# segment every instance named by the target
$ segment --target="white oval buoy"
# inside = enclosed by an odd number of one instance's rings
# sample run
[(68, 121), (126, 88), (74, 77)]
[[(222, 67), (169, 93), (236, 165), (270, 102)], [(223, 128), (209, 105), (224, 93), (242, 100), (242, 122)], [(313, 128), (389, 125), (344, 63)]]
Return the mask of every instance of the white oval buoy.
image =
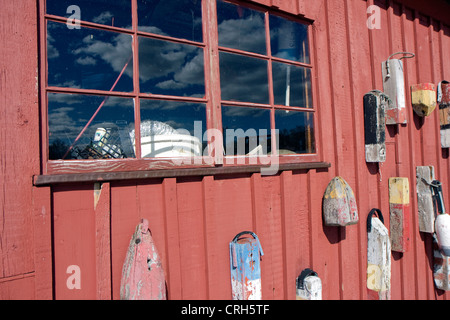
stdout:
[(437, 216), (435, 222), (436, 235), (440, 250), (445, 256), (450, 256), (450, 215), (446, 213), (442, 213)]

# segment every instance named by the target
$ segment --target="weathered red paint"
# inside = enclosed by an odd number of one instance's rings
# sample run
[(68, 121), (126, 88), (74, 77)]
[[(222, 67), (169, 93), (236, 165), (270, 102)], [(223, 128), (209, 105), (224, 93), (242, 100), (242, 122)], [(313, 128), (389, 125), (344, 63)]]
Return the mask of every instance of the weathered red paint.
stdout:
[[(416, 166), (435, 166), (436, 175), (445, 185), (444, 200), (449, 203), (450, 160), (447, 149), (440, 149), (440, 124), (437, 111), (424, 120), (412, 112), (410, 94), (406, 94), (408, 124), (388, 127), (386, 137), (386, 160), (381, 167), (364, 162), (364, 132), (362, 102), (364, 93), (382, 88), (380, 65), (393, 52), (415, 52), (416, 58), (404, 60), (405, 88), (417, 83), (437, 83), (450, 77), (450, 26), (449, 7), (444, 1), (310, 0), (288, 1), (260, 0), (255, 3), (284, 10), (293, 17), (299, 14), (312, 21), (311, 36), (313, 95), (320, 160), (332, 163), (332, 168), (288, 170), (274, 176), (262, 176), (258, 173), (243, 173), (182, 177), (138, 178), (111, 182), (109, 188), (103, 188), (101, 197), (108, 196), (94, 209), (94, 184), (90, 182), (36, 187), (32, 185), (32, 176), (48, 172), (61, 173), (87, 172), (114, 169), (121, 172), (148, 169), (148, 163), (138, 163), (134, 168), (127, 162), (99, 162), (96, 167), (77, 162), (63, 163), (55, 161), (47, 171), (46, 148), (38, 148), (45, 140), (46, 128), (40, 124), (39, 116), (46, 122), (45, 110), (39, 103), (39, 86), (45, 83), (43, 77), (38, 77), (38, 61), (46, 49), (42, 44), (38, 50), (39, 29), (44, 30), (43, 19), (38, 19), (35, 0), (2, 1), (0, 32), (0, 103), (2, 107), (0, 114), (0, 185), (2, 189), (0, 223), (0, 299), (35, 298), (73, 299), (120, 298), (120, 282), (125, 253), (136, 222), (143, 218), (151, 221), (153, 238), (159, 249), (166, 276), (168, 299), (226, 299), (230, 298), (228, 242), (231, 237), (243, 229), (255, 230), (264, 245), (264, 263), (261, 271), (263, 298), (268, 299), (295, 299), (294, 281), (304, 267), (311, 267), (322, 277), (323, 299), (367, 299), (366, 280), (366, 235), (364, 222), (349, 228), (324, 227), (321, 214), (323, 190), (334, 176), (342, 176), (353, 186), (360, 214), (366, 213), (374, 206), (386, 213), (389, 209), (387, 185), (388, 177), (408, 177), (414, 187)], [(411, 196), (411, 248), (408, 254), (392, 253), (391, 299), (450, 299), (449, 293), (435, 288), (430, 262), (433, 254), (431, 234), (418, 232), (417, 199)], [(81, 290), (67, 290), (67, 265), (81, 265)], [(366, 22), (369, 16), (366, 9), (371, 5), (380, 6), (381, 29), (368, 30)], [(217, 86), (208, 93), (216, 108), (220, 108)], [(109, 281), (99, 281), (103, 270), (110, 270)], [(109, 250), (109, 260), (96, 256)], [(205, 31), (210, 39), (216, 37), (214, 30)], [(217, 55), (208, 64), (216, 69)], [(155, 163), (153, 168), (162, 168), (166, 163)]]
[(166, 300), (166, 291), (164, 271), (162, 267), (161, 260), (149, 229), (148, 220), (143, 219), (141, 223), (137, 225), (136, 229), (130, 241), (123, 268), (121, 281), (120, 296), (122, 300)]

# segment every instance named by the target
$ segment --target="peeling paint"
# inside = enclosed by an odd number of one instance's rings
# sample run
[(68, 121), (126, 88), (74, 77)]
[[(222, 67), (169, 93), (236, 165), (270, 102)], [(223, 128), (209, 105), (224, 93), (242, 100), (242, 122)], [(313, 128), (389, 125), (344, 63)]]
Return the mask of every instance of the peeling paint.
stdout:
[(123, 300), (166, 300), (165, 277), (160, 258), (148, 227), (148, 221), (144, 219), (136, 228), (129, 245), (122, 271), (121, 285), (120, 290), (120, 298)]

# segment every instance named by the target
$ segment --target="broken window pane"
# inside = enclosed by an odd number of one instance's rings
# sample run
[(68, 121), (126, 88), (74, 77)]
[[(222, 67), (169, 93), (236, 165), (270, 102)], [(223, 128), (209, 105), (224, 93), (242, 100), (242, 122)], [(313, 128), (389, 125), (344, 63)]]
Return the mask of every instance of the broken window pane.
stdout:
[(199, 42), (202, 42), (202, 23), (201, 0), (138, 0), (138, 29), (141, 31), (152, 33)]
[(308, 37), (308, 28), (306, 25), (302, 24), (276, 16), (270, 14), (269, 18), (271, 45), (271, 50), (272, 56), (309, 64), (310, 63)]
[[(48, 93), (49, 160), (64, 159), (88, 159), (111, 158), (125, 158), (134, 157), (130, 133), (134, 128), (134, 100), (130, 98), (108, 97), (88, 95)], [(94, 116), (98, 109), (98, 113)]]
[(220, 60), (220, 81), (222, 100), (228, 100), (269, 104), (268, 82), (267, 65), (267, 61), (261, 59), (235, 54), (220, 52), (219, 58)]
[(307, 68), (290, 65), (285, 63), (273, 62), (272, 65), (274, 96), (274, 101), (276, 105), (294, 106), (308, 108), (312, 108), (311, 76), (311, 70)]
[(219, 46), (220, 46), (262, 54), (266, 54), (265, 24), (264, 19), (264, 13), (247, 8), (218, 0), (217, 5), (218, 24)]
[(275, 110), (275, 124), (278, 130), (278, 141), (279, 145), (278, 152), (280, 155), (289, 154), (296, 154), (315, 153), (314, 133), (314, 127), (313, 114), (309, 112), (302, 112), (287, 110)]
[(50, 14), (65, 17), (71, 19), (75, 18), (81, 20), (115, 27), (132, 29), (131, 0), (61, 0), (47, 0), (47, 13)]
[(139, 67), (140, 91), (146, 93), (196, 97), (205, 97), (204, 66), (203, 49), (192, 45), (178, 43), (148, 38), (139, 37)]
[(225, 155), (257, 155), (268, 154), (271, 150), (270, 110), (266, 109), (243, 107), (238, 107), (222, 106), (222, 121)]
[[(141, 153), (142, 157), (158, 157), (197, 156), (207, 155), (207, 139), (203, 139), (206, 135), (206, 104), (158, 100), (140, 99), (141, 129)], [(130, 135), (134, 136), (134, 130)]]
[(133, 39), (130, 35), (90, 28), (68, 29), (65, 24), (48, 21), (47, 26), (47, 50), (48, 72), (48, 85), (53, 86), (86, 89), (108, 90), (129, 92), (133, 91), (133, 67), (131, 43)]

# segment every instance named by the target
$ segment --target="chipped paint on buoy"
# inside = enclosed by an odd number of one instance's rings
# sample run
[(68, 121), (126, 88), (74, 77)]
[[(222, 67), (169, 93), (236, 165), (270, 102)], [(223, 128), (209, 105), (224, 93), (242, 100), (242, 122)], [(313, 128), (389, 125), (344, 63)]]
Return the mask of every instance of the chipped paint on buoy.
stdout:
[[(260, 260), (263, 252), (257, 236), (253, 232), (245, 231), (235, 236), (235, 238), (229, 243), (230, 253), (230, 266), (231, 274), (232, 296), (232, 300), (262, 300), (262, 294)], [(241, 237), (248, 234), (254, 238), (246, 237)]]
[(389, 195), (390, 217), (390, 228), (391, 248), (393, 251), (404, 252), (408, 251), (410, 246), (410, 205), (409, 182), (408, 178), (398, 177), (389, 178)]
[(416, 186), (418, 206), (418, 210), (419, 232), (434, 233), (435, 231), (434, 224), (435, 226), (435, 211), (434, 207), (432, 191), (430, 185), (431, 182), (435, 180), (434, 166), (416, 166)]
[(443, 255), (439, 247), (437, 240), (436, 235), (433, 235), (433, 275), (435, 286), (439, 289), (447, 291), (450, 290), (450, 257)]
[(143, 219), (141, 223), (137, 225), (134, 233), (131, 238), (123, 267), (121, 280), (120, 295), (121, 300), (166, 300), (166, 296), (165, 277), (160, 258), (149, 229), (147, 220)]
[(325, 225), (330, 226), (346, 226), (358, 223), (358, 213), (356, 201), (352, 188), (349, 185), (342, 177), (334, 177), (327, 186), (323, 198), (323, 216)]
[(436, 89), (434, 83), (424, 83), (420, 84), (416, 84), (411, 86), (411, 103), (414, 111), (417, 115), (421, 117), (428, 116), (433, 112), (436, 107), (437, 103), (436, 98)]
[(385, 135), (386, 113), (386, 109), (388, 105), (389, 99), (385, 94), (376, 90), (374, 90), (364, 95), (364, 120), (365, 156), (366, 162), (384, 162), (386, 159)]
[(390, 299), (391, 266), (391, 246), (388, 231), (384, 224), (383, 216), (379, 209), (372, 209), (368, 216), (367, 223), (368, 240), (367, 247), (367, 281), (368, 295), (371, 299), (386, 300)]
[(439, 83), (437, 91), (437, 102), (439, 106), (440, 129), (441, 143), (442, 148), (450, 148), (450, 83), (444, 80)]
[(403, 62), (399, 59), (389, 59), (389, 60), (382, 62), (383, 90), (385, 94), (389, 97), (390, 101), (386, 110), (386, 125), (395, 124), (407, 124), (406, 105), (405, 88), (403, 68)]

